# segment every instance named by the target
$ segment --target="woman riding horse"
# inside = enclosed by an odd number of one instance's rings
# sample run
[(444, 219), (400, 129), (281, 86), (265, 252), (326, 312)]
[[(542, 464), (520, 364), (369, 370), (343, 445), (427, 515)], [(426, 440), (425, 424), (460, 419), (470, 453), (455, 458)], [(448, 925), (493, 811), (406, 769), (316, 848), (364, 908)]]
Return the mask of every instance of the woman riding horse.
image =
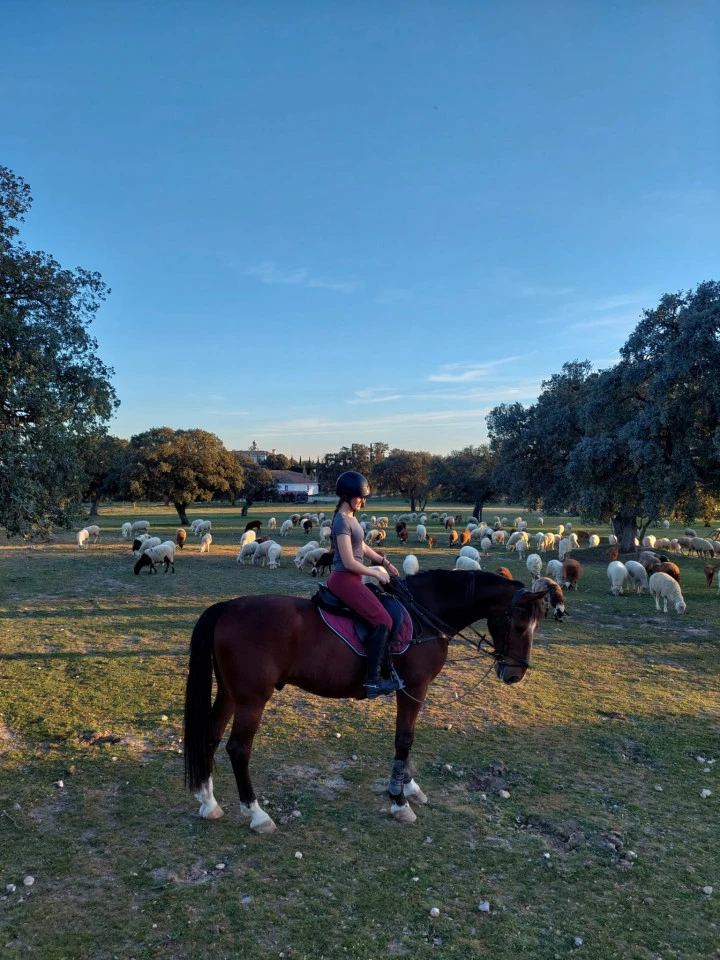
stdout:
[[(381, 677), (380, 671), (387, 648), (392, 622), (390, 615), (375, 595), (362, 581), (363, 575), (373, 577), (382, 585), (388, 583), (390, 576), (398, 577), (398, 570), (384, 557), (378, 554), (364, 542), (364, 532), (355, 516), (356, 512), (364, 507), (369, 491), (368, 482), (364, 476), (354, 471), (346, 471), (337, 479), (336, 495), (340, 498), (335, 510), (332, 527), (332, 536), (335, 549), (332, 572), (328, 580), (328, 588), (350, 608), (371, 624), (373, 628), (365, 643), (367, 659), (367, 674), (365, 686), (368, 699), (395, 692), (402, 687), (396, 674), (389, 679)], [(364, 557), (368, 558), (377, 566), (365, 567)]]

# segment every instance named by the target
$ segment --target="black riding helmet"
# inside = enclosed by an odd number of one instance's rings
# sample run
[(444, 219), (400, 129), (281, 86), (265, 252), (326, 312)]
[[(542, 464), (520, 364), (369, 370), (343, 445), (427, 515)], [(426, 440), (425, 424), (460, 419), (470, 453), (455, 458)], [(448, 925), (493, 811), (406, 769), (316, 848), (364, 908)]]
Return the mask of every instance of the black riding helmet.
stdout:
[(336, 486), (336, 496), (350, 500), (355, 497), (368, 498), (370, 491), (368, 481), (362, 474), (354, 471), (346, 471), (337, 479)]

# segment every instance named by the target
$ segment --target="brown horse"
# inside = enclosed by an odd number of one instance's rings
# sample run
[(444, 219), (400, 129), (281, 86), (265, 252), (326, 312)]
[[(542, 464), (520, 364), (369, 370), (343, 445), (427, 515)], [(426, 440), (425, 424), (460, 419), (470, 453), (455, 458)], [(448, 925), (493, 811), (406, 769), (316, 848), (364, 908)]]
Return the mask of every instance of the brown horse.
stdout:
[[(258, 804), (248, 770), (254, 737), (272, 692), (290, 684), (321, 697), (365, 699), (365, 663), (325, 625), (312, 601), (285, 595), (246, 596), (218, 603), (204, 611), (193, 630), (185, 705), (185, 782), (201, 803), (200, 816), (213, 820), (224, 814), (213, 795), (212, 771), (214, 755), (231, 717), (233, 726), (226, 746), (235, 776), (243, 814), (250, 818), (250, 828), (261, 834), (275, 831), (275, 823)], [(417, 819), (408, 802), (423, 804), (428, 800), (411, 775), (409, 761), (416, 721), (429, 685), (445, 665), (449, 641), (460, 631), (481, 618), (487, 619), (498, 677), (508, 684), (520, 681), (526, 673), (544, 592), (529, 593), (521, 583), (488, 572), (434, 570), (391, 583), (391, 592), (404, 593), (414, 618), (422, 616), (414, 644), (393, 662), (405, 685), (397, 694), (395, 756), (389, 786), (393, 817), (407, 823)], [(211, 706), (213, 669), (217, 683), (217, 696)]]

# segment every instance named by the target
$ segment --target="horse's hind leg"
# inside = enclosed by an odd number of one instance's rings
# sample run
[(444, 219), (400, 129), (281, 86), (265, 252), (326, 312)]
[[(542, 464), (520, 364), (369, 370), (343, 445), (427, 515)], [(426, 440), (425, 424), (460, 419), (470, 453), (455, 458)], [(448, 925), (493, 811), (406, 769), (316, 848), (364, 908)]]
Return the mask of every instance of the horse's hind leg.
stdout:
[[(220, 688), (211, 710), (212, 742), (211, 747), (212, 755), (214, 755), (220, 743), (226, 727), (234, 710), (234, 704), (222, 687)], [(201, 784), (199, 789), (195, 794), (195, 798), (202, 804), (198, 813), (203, 819), (218, 819), (223, 816), (223, 811), (214, 797), (213, 781), (211, 776)]]
[[(394, 818), (402, 822), (415, 822), (416, 816), (407, 801), (418, 804), (427, 803), (427, 798), (412, 777), (409, 766), (409, 757), (414, 739), (415, 723), (422, 704), (412, 700), (402, 692), (399, 692), (396, 725), (395, 756), (388, 788), (392, 800), (391, 813)], [(417, 700), (423, 700), (427, 687), (419, 693)]]
[(265, 702), (253, 704), (244, 704), (236, 709), (230, 736), (226, 745), (226, 749), (230, 757), (237, 784), (241, 805), (241, 811), (243, 815), (250, 818), (250, 826), (253, 831), (263, 834), (275, 832), (276, 826), (270, 817), (258, 804), (249, 774), (249, 764), (254, 737), (260, 724)]

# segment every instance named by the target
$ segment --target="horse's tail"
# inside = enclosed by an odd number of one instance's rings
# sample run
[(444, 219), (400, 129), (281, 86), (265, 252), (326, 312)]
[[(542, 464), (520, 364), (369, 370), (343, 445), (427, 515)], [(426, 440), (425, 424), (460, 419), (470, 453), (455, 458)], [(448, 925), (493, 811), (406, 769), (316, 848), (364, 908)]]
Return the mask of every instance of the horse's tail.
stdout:
[(193, 630), (190, 648), (190, 661), (186, 689), (184, 721), (184, 750), (185, 784), (188, 789), (198, 789), (212, 774), (214, 745), (212, 741), (211, 710), (214, 642), (214, 632), (216, 624), (224, 610), (225, 603), (220, 602), (206, 609), (200, 617)]

